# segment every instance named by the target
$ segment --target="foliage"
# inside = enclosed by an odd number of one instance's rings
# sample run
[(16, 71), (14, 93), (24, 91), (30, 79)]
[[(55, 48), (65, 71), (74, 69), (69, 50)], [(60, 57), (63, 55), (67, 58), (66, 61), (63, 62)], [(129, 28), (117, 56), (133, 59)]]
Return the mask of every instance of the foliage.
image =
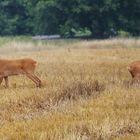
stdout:
[(131, 37), (131, 34), (128, 32), (124, 31), (120, 30), (122, 31), (118, 31), (119, 38), (120, 37)]
[(100, 38), (108, 37), (112, 36), (116, 36), (118, 31), (122, 30), (136, 36), (140, 35), (140, 1), (138, 0), (107, 0), (72, 0), (66, 1), (68, 0), (29, 0), (31, 1), (25, 0), (0, 0), (0, 35), (18, 35), (31, 34), (29, 35), (38, 34), (42, 35), (45, 34), (59, 34), (63, 36), (74, 36), (78, 32), (86, 29), (91, 32), (93, 37)]

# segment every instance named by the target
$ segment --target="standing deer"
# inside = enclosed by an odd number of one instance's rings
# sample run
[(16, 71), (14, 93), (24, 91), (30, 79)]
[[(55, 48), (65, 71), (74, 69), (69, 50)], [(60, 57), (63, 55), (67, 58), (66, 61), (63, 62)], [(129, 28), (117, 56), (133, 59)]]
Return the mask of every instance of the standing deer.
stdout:
[(28, 58), (24, 59), (10, 60), (8, 60), (0, 59), (0, 85), (2, 82), (4, 78), (5, 82), (5, 86), (8, 87), (9, 85), (8, 80), (8, 76), (23, 74), (24, 74), (35, 83), (37, 87), (41, 87), (41, 80), (34, 74), (36, 66), (36, 64), (37, 62), (32, 59)]
[(131, 63), (128, 65), (128, 70), (130, 73), (132, 77), (132, 84), (133, 84), (140, 81), (140, 61), (135, 61)]

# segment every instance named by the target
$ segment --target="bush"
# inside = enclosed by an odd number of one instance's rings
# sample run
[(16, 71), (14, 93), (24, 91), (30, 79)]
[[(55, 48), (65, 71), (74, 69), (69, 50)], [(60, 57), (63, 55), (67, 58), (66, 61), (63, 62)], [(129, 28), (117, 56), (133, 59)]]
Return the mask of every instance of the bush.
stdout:
[(57, 100), (61, 101), (59, 100), (63, 100), (70, 99), (68, 100), (73, 99), (74, 99), (74, 100), (79, 98), (80, 97), (84, 97), (84, 98), (92, 96), (95, 96), (93, 97), (100, 95), (100, 93), (104, 91), (105, 89), (105, 85), (104, 83), (100, 83), (100, 82), (96, 80), (94, 81), (75, 81), (68, 84), (59, 91), (57, 99)]
[(119, 37), (131, 37), (132, 35), (128, 32), (122, 30), (118, 31), (118, 33)]

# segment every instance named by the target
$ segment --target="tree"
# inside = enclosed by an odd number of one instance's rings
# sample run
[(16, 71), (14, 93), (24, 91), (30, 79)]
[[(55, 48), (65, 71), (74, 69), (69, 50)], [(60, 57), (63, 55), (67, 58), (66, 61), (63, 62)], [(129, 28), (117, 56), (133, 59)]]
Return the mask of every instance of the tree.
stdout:
[(124, 31), (128, 32), (133, 35), (136, 36), (140, 35), (140, 1), (138, 0), (80, 0), (0, 0), (0, 35), (14, 35), (37, 34), (59, 34), (63, 36), (74, 36), (78, 31), (82, 31), (87, 30), (91, 32), (93, 37), (98, 38), (103, 38), (111, 36), (118, 31)]
[(15, 35), (26, 34), (31, 33), (30, 27), (28, 25), (28, 21), (29, 17), (28, 12), (26, 8), (26, 6), (23, 0), (22, 1), (18, 0), (2, 0), (4, 1), (0, 1), (0, 20), (1, 18), (0, 23), (0, 34), (3, 35)]
[(133, 35), (136, 36), (140, 35), (140, 1), (138, 0), (132, 0), (134, 1), (128, 0), (119, 0), (118, 16), (118, 20), (117, 22), (118, 30), (123, 30), (129, 32)]

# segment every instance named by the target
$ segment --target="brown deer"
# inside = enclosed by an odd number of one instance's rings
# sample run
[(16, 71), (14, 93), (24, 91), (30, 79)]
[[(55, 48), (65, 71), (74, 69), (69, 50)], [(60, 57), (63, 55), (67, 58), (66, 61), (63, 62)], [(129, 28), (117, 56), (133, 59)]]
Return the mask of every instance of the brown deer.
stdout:
[(140, 61), (135, 61), (131, 63), (130, 63), (127, 68), (128, 68), (128, 70), (130, 73), (132, 77), (132, 84), (139, 82), (140, 82)]
[(2, 82), (4, 78), (5, 82), (5, 86), (8, 87), (9, 85), (8, 80), (8, 76), (23, 74), (24, 74), (35, 83), (37, 87), (41, 87), (41, 80), (34, 74), (36, 66), (36, 64), (37, 62), (32, 59), (28, 58), (24, 59), (10, 60), (8, 60), (0, 59), (0, 85)]

